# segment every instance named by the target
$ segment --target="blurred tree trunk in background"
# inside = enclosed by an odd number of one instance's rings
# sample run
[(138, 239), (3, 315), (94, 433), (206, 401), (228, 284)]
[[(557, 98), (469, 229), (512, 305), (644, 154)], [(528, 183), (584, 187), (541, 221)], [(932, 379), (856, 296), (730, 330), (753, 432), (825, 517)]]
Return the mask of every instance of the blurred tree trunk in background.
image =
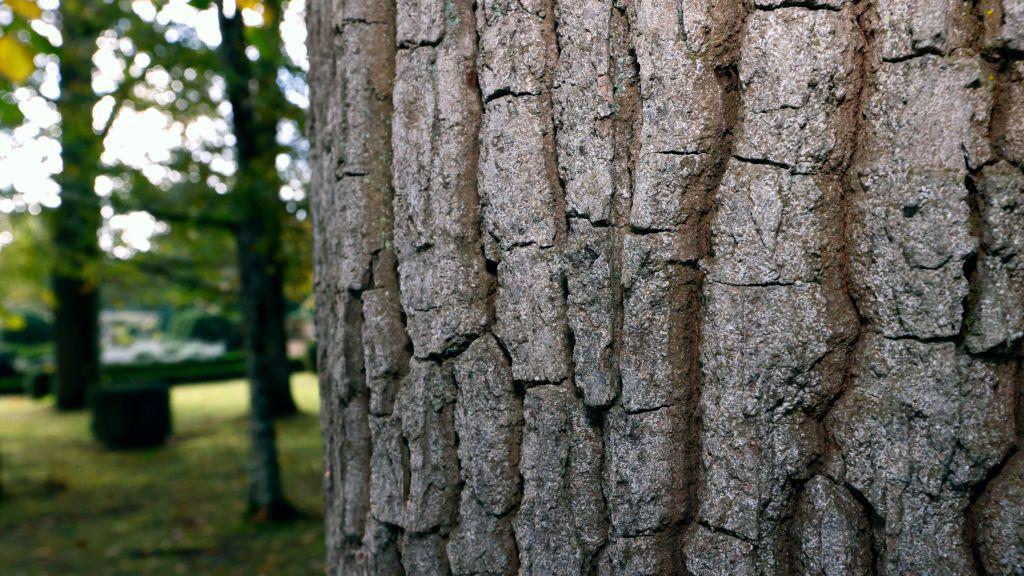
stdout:
[(100, 28), (92, 1), (62, 0), (60, 8), (63, 42), (60, 52), (60, 94), (57, 105), (61, 118), (62, 169), (57, 181), (61, 189), (60, 206), (50, 212), (53, 242), (55, 251), (53, 277), (57, 408), (64, 410), (80, 409), (85, 406), (89, 389), (99, 380), (99, 274), (100, 258), (97, 235), (101, 224), (100, 203), (94, 189), (103, 142), (92, 126), (92, 113), (97, 97), (92, 88), (93, 57)]
[[(222, 36), (221, 53), (232, 115), (237, 154), (236, 182), (232, 191), (237, 213), (236, 234), (243, 317), (251, 392), (251, 420), (253, 451), (250, 490), (250, 509), (255, 516), (273, 520), (290, 516), (294, 512), (286, 500), (282, 489), (276, 447), (273, 417), (297, 412), (289, 387), (290, 372), (286, 351), (283, 256), (281, 249), (281, 225), (283, 207), (278, 198), (280, 184), (275, 165), (277, 116), (253, 104), (258, 90), (276, 90), (274, 73), (258, 74), (259, 68), (247, 59), (245, 52), (244, 28), (239, 9), (227, 17), (221, 5), (218, 11)], [(280, 15), (280, 4), (268, 3), (267, 8)]]
[[(261, 388), (268, 398), (269, 409), (274, 416), (293, 414), (297, 411), (289, 386), (290, 371), (286, 350), (284, 280), (284, 255), (282, 251), (282, 221), (287, 215), (278, 196), (281, 184), (275, 161), (280, 148), (276, 141), (278, 116), (272, 110), (255, 105), (258, 91), (276, 91), (276, 65), (265, 66), (246, 58), (245, 29), (238, 9), (230, 19), (219, 10), (223, 42), (220, 49), (232, 115), (237, 154), (237, 179), (232, 192), (236, 209), (236, 232), (243, 315), (253, 383), (259, 378)], [(281, 10), (280, 2), (266, 2), (266, 8), (273, 16), (265, 21), (265, 26), (276, 26)], [(264, 56), (264, 60), (274, 64), (281, 59)], [(276, 44), (262, 50), (280, 50)]]
[(315, 264), (329, 574), (714, 575), (1022, 574), (1024, 563), (1024, 461), (1019, 413), (1024, 305), (1024, 21), (1019, 0), (842, 1), (730, 0), (341, 0), (312, 2), (308, 9)]

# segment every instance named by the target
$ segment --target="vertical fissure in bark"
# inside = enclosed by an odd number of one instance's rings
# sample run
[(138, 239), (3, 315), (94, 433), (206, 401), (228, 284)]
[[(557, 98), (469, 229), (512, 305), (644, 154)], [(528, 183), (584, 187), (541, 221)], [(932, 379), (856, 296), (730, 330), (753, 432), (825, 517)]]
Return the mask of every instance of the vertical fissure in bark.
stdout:
[(864, 114), (874, 71), (874, 34), (868, 21), (871, 17), (872, 0), (857, 0), (846, 9), (851, 15), (859, 41), (856, 61), (857, 89), (851, 97), (855, 103), (850, 118), (852, 125), (849, 135), (849, 147), (836, 176), (840, 186), (839, 202), (840, 206), (838, 239), (839, 243), (840, 290), (856, 317), (855, 332), (842, 369), (841, 386), (829, 400), (817, 418), (825, 436), (825, 443), (816, 473), (830, 478), (840, 490), (846, 490), (857, 504), (864, 517), (869, 521), (868, 550), (870, 556), (867, 568), (871, 575), (879, 574), (881, 569), (880, 547), (884, 544), (883, 534), (884, 520), (864, 495), (829, 469), (841, 459), (836, 442), (826, 422), (835, 406), (850, 388), (855, 364), (861, 353), (863, 336), (869, 328), (869, 321), (861, 311), (852, 289), (850, 220), (856, 217), (852, 205), (852, 197), (856, 195), (860, 185), (852, 167), (861, 152), (861, 136), (865, 123)]
[[(560, 168), (558, 138), (558, 123), (555, 117), (554, 88), (556, 75), (555, 69), (562, 52), (559, 42), (558, 19), (556, 15), (558, 0), (545, 0), (544, 5), (544, 22), (543, 37), (548, 50), (544, 76), (546, 85), (542, 91), (546, 121), (550, 127), (545, 136), (544, 144), (547, 173), (554, 196), (553, 214), (556, 224), (553, 250), (560, 255), (565, 252), (570, 232), (570, 223), (566, 200), (565, 183)], [(567, 319), (562, 327), (566, 344), (564, 352), (567, 369), (566, 382), (571, 384), (574, 380), (576, 367), (574, 359), (575, 337)], [(567, 311), (569, 304), (569, 294), (568, 281), (565, 273), (561, 270), (558, 275), (562, 309)]]
[(983, 22), (981, 0), (971, 0), (969, 10), (963, 17), (971, 23), (970, 30), (970, 52), (981, 57), (983, 75), (993, 82), (992, 101), (988, 117), (989, 121), (986, 135), (993, 154), (992, 158), (978, 166), (972, 166), (968, 151), (963, 149), (963, 159), (965, 171), (963, 185), (967, 192), (968, 222), (970, 233), (977, 241), (976, 249), (965, 260), (963, 266), (963, 276), (967, 279), (968, 290), (963, 299), (961, 306), (962, 311), (959, 331), (955, 340), (959, 349), (966, 350), (966, 340), (970, 322), (970, 315), (981, 296), (978, 275), (978, 262), (986, 257), (987, 248), (983, 239), (983, 221), (981, 211), (981, 202), (978, 185), (984, 167), (997, 161), (999, 154), (992, 137), (996, 123), (994, 119), (1000, 96), (1000, 84), (993, 65), (982, 57), (983, 53), (982, 46)]
[(987, 472), (983, 479), (973, 486), (967, 510), (967, 521), (965, 525), (966, 533), (965, 537), (969, 543), (973, 560), (979, 576), (988, 576), (984, 554), (978, 539), (978, 524), (981, 511), (979, 509), (982, 499), (990, 485), (1001, 476), (1009, 463), (1021, 450), (1018, 437), (1018, 443), (1011, 447), (1000, 461)]
[[(492, 242), (497, 242), (484, 227), (484, 209), (480, 193), (480, 183), (479, 168), (473, 174), (474, 205), (476, 209), (476, 217), (473, 226), (480, 245), (480, 253), (483, 260), (487, 277), (486, 304), (487, 321), (481, 333), (493, 335), (496, 316), (496, 300), (498, 285), (498, 260), (489, 256), (485, 243), (485, 237)], [(478, 115), (482, 117), (485, 100), (478, 70), (483, 65), (480, 60), (481, 48), (481, 36), (475, 24), (472, 28), (474, 63), (468, 79), (474, 90), (479, 108)], [(480, 166), (480, 143), (481, 137), (478, 117), (477, 130), (474, 139), (474, 153), (471, 160), (473, 166)], [(494, 339), (509, 365), (511, 365), (511, 355), (500, 339), (495, 336)], [(471, 12), (475, 15), (486, 9), (481, 5), (487, 0), (473, 0)], [(525, 390), (520, 398), (525, 395)]]
[[(343, 389), (345, 393), (341, 395), (341, 410), (345, 421), (342, 448), (342, 476), (345, 484), (343, 534), (349, 549), (345, 555), (352, 555), (362, 542), (363, 530), (369, 507), (370, 439), (368, 399), (366, 380), (365, 348), (361, 337), (366, 319), (362, 291), (350, 288), (345, 317), (346, 341), (345, 383)], [(352, 409), (365, 409), (367, 414), (352, 414)]]
[(967, 192), (965, 200), (968, 208), (968, 224), (971, 236), (977, 240), (975, 249), (963, 262), (963, 276), (967, 279), (968, 289), (962, 300), (961, 307), (960, 329), (954, 340), (958, 348), (966, 351), (966, 341), (971, 322), (971, 314), (981, 297), (981, 288), (978, 277), (979, 273), (978, 267), (979, 261), (987, 257), (987, 248), (983, 239), (984, 234), (981, 210), (981, 201), (978, 186), (979, 179), (983, 177), (982, 173), (983, 167), (972, 167), (965, 153), (964, 161), (965, 169), (963, 185)]
[[(692, 400), (693, 439), (694, 444), (692, 469), (694, 478), (691, 494), (692, 501), (689, 521), (682, 535), (684, 541), (699, 523), (698, 496), (706, 477), (705, 463), (701, 457), (704, 451), (704, 416), (701, 401), (705, 386), (705, 367), (701, 352), (704, 348), (707, 317), (706, 299), (707, 265), (716, 258), (712, 246), (711, 224), (717, 215), (719, 204), (719, 194), (729, 161), (733, 158), (734, 139), (743, 103), (739, 74), (740, 51), (745, 34), (747, 20), (752, 9), (745, 0), (737, 0), (734, 4), (739, 22), (724, 37), (720, 45), (711, 48), (710, 59), (721, 96), (720, 104), (722, 108), (722, 135), (715, 154), (718, 159), (712, 172), (706, 213), (701, 225), (699, 250), (700, 258), (696, 279), (699, 298), (696, 312), (696, 336), (694, 341), (693, 362), (695, 368), (696, 392)], [(719, 529), (704, 522), (706, 528)]]
[[(858, 0), (848, 8), (854, 23), (859, 42), (857, 54), (857, 88), (851, 98), (854, 102), (849, 120), (852, 124), (848, 137), (848, 150), (834, 174), (840, 188), (837, 239), (840, 291), (857, 318), (856, 331), (842, 370), (841, 387), (829, 400), (816, 419), (823, 424), (835, 405), (848, 389), (858, 348), (868, 321), (860, 311), (851, 289), (850, 252), (851, 237), (849, 229), (850, 219), (855, 217), (851, 204), (851, 196), (855, 195), (858, 185), (851, 168), (854, 159), (860, 152), (860, 136), (863, 125), (863, 111), (868, 89), (871, 65), (872, 41), (870, 30), (864, 23), (865, 11), (869, 9), (870, 0)], [(826, 426), (826, 444), (819, 462), (826, 467), (835, 456), (836, 446)]]
[(869, 554), (868, 574), (872, 576), (883, 574), (882, 559), (883, 561), (882, 551), (886, 542), (882, 536), (885, 520), (864, 494), (850, 483), (839, 483), (852, 497), (868, 520), (871, 531), (867, 542)]
[[(842, 270), (841, 274), (843, 291), (857, 316), (859, 325), (853, 348), (857, 349), (868, 321), (860, 309), (851, 287), (850, 252), (851, 235), (849, 228), (851, 219), (856, 216), (851, 206), (851, 196), (855, 195), (859, 186), (856, 176), (851, 169), (852, 162), (861, 154), (860, 138), (864, 123), (864, 111), (872, 74), (873, 35), (870, 28), (865, 22), (867, 11), (871, 9), (871, 0), (858, 0), (851, 8), (860, 40), (860, 48), (858, 54), (858, 91), (852, 96), (856, 103), (852, 116), (853, 127), (850, 137), (851, 144), (848, 157), (841, 174), (842, 192), (840, 199), (841, 208)], [(830, 404), (820, 417), (823, 422), (828, 416), (833, 405), (846, 392), (852, 372), (852, 365), (857, 354), (851, 352), (844, 372), (842, 389), (834, 396)]]
[[(721, 9), (738, 19), (736, 23), (718, 25), (731, 26), (722, 36), (721, 42), (709, 47), (705, 57), (712, 70), (718, 87), (722, 121), (720, 136), (712, 153), (716, 160), (710, 171), (709, 183), (698, 230), (696, 281), (696, 308), (693, 313), (695, 331), (690, 361), (693, 367), (694, 391), (686, 407), (690, 424), (686, 432), (692, 443), (689, 462), (686, 468), (692, 476), (687, 495), (687, 510), (676, 526), (681, 568), (680, 572), (688, 576), (701, 573), (691, 566), (688, 546), (698, 536), (697, 531), (701, 529), (722, 533), (745, 542), (745, 537), (720, 526), (715, 526), (701, 519), (699, 495), (704, 487), (707, 473), (702, 455), (704, 451), (704, 414), (702, 399), (705, 389), (705, 369), (702, 351), (705, 345), (705, 334), (707, 319), (707, 303), (706, 298), (707, 268), (715, 257), (712, 247), (712, 224), (718, 212), (719, 194), (729, 161), (733, 158), (734, 139), (743, 103), (738, 71), (740, 59), (741, 44), (745, 34), (747, 20), (752, 9), (745, 0), (737, 0), (727, 6), (715, 5), (710, 10)], [(684, 12), (680, 10), (680, 25), (684, 26)], [(682, 33), (686, 39), (685, 26)]]
[(629, 230), (629, 220), (632, 206), (633, 190), (633, 168), (640, 143), (638, 137), (639, 125), (642, 121), (641, 107), (642, 103), (639, 88), (639, 69), (633, 37), (634, 32), (629, 20), (626, 3), (632, 0), (615, 0), (609, 12), (612, 48), (609, 52), (609, 68), (613, 76), (613, 111), (611, 126), (614, 137), (612, 164), (612, 221), (615, 226), (611, 274), (614, 308), (614, 320), (609, 353), (614, 363), (610, 368), (614, 371), (615, 393), (610, 403), (619, 405), (622, 386), (621, 370), (624, 327), (625, 292), (623, 282), (624, 239)]
[[(565, 186), (560, 169), (558, 139), (558, 124), (555, 120), (553, 91), (555, 82), (555, 67), (561, 55), (561, 48), (559, 44), (558, 21), (556, 14), (558, 0), (547, 0), (545, 3), (544, 38), (548, 47), (549, 55), (545, 73), (546, 85), (542, 93), (545, 104), (545, 111), (551, 128), (547, 135), (545, 143), (548, 176), (554, 193), (554, 215), (557, 225), (554, 243), (559, 251), (563, 250), (569, 230), (569, 216), (566, 205)], [(567, 288), (563, 294), (563, 301), (567, 307)], [(570, 345), (569, 350), (569, 361), (572, 366), (572, 349)], [(566, 333), (570, 332), (568, 325), (565, 325)]]

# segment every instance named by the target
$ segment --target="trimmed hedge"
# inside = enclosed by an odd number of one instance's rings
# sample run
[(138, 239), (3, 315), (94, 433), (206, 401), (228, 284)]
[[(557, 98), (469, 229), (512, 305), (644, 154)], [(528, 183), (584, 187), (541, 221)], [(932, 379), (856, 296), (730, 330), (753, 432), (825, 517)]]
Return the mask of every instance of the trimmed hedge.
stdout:
[(246, 375), (246, 363), (245, 354), (241, 352), (233, 352), (216, 359), (168, 363), (155, 362), (106, 366), (103, 371), (104, 381), (110, 383), (159, 380), (171, 384), (203, 382), (241, 378)]
[(24, 378), (19, 375), (18, 376), (8, 377), (0, 377), (0, 394), (22, 394), (24, 391)]
[(16, 330), (9, 327), (3, 329), (0, 338), (4, 343), (19, 345), (37, 345), (51, 342), (53, 338), (53, 323), (41, 315), (34, 312), (26, 311), (14, 313), (23, 320), (23, 326)]
[(172, 425), (169, 388), (164, 382), (151, 382), (96, 389), (91, 396), (92, 422), (91, 428), (95, 438), (108, 448), (114, 450), (152, 447), (162, 445), (171, 433)]
[[(169, 363), (145, 363), (108, 366), (104, 368), (103, 379), (105, 383), (114, 384), (122, 382), (160, 380), (172, 385), (239, 379), (247, 377), (247, 365), (245, 352), (233, 352), (216, 359)], [(289, 359), (289, 366), (292, 372), (300, 372), (307, 369), (305, 360), (301, 358)]]
[[(155, 362), (104, 366), (102, 379), (105, 386), (119, 386), (126, 383), (158, 380), (170, 385), (212, 382), (245, 378), (247, 374), (247, 366), (244, 352), (233, 352), (216, 359), (168, 363)], [(0, 376), (0, 394), (15, 394), (30, 393), (27, 379), (34, 375), (15, 374), (9, 377)], [(308, 369), (306, 359), (298, 358), (289, 360), (290, 369), (295, 373)]]
[(229, 350), (236, 350), (241, 348), (243, 340), (240, 325), (225, 316), (207, 313), (200, 310), (185, 310), (176, 314), (171, 318), (168, 329), (170, 335), (180, 340), (196, 340), (204, 342), (223, 342)]
[(11, 378), (17, 376), (18, 374), (14, 364), (15, 358), (13, 354), (7, 351), (0, 349), (0, 378)]

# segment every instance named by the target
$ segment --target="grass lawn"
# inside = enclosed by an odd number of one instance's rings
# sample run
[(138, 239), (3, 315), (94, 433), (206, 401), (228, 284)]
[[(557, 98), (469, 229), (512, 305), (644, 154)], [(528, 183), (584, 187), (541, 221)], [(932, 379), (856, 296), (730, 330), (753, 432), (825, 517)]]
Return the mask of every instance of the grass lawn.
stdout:
[(319, 406), (315, 376), (300, 373), (293, 378), (293, 392), (303, 414), (278, 422), (278, 444), (287, 495), (309, 517), (281, 526), (251, 525), (244, 522), (247, 487), (247, 386), (244, 381), (175, 387), (172, 392), (174, 435), (167, 447), (119, 454), (105, 451), (90, 437), (87, 414), (58, 414), (48, 401), (35, 401), (22, 397), (0, 397), (0, 451), (4, 496), (0, 503), (0, 572), (3, 576), (154, 575), (322, 575), (324, 550), (321, 505), (321, 444), (317, 414)]

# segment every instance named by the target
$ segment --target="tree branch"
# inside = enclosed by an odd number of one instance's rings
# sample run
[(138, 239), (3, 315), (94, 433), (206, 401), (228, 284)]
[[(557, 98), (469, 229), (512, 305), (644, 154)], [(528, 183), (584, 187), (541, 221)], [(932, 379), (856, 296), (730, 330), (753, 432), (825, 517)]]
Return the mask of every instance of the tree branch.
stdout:
[(147, 212), (159, 220), (174, 223), (174, 222), (191, 224), (198, 227), (213, 228), (217, 228), (233, 232), (237, 230), (238, 225), (237, 221), (208, 214), (193, 214), (149, 207), (140, 207), (139, 209)]
[(189, 266), (183, 266), (179, 263), (171, 262), (163, 263), (148, 259), (134, 259), (131, 263), (143, 273), (163, 278), (173, 283), (198, 292), (202, 292), (219, 298), (233, 294), (235, 290), (228, 288), (223, 288), (213, 283), (207, 281), (201, 276), (192, 272), (193, 268)]

